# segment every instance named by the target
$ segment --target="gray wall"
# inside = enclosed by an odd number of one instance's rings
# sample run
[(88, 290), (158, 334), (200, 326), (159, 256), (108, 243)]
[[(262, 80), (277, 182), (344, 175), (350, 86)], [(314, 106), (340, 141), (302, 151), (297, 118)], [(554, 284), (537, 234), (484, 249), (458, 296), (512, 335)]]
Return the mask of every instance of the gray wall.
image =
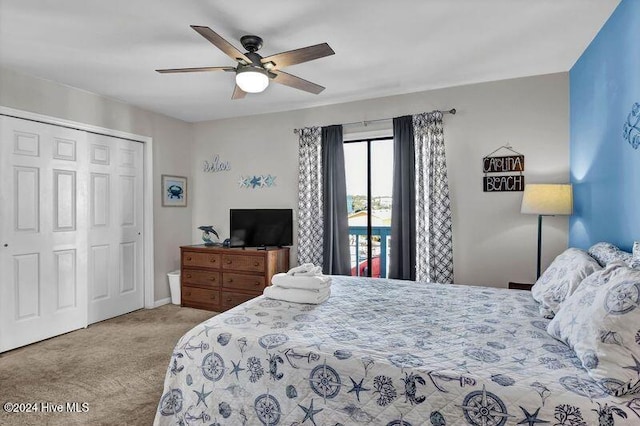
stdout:
[(169, 289), (166, 273), (179, 267), (179, 245), (191, 243), (191, 225), (192, 207), (180, 208), (161, 207), (159, 184), (161, 173), (191, 177), (191, 153), (192, 127), (189, 123), (140, 109), (115, 100), (53, 82), (32, 77), (9, 70), (0, 68), (0, 105), (50, 116), (146, 136), (153, 137), (153, 164), (155, 192), (154, 197), (154, 236), (155, 280), (154, 287), (155, 301), (169, 297)]
[[(391, 117), (436, 109), (458, 108), (458, 115), (445, 115), (445, 139), (453, 210), (455, 278), (456, 283), (506, 287), (509, 281), (534, 282), (536, 250), (536, 217), (519, 214), (522, 193), (483, 193), (481, 158), (500, 146), (509, 143), (526, 157), (526, 182), (568, 182), (569, 153), (568, 148), (568, 73), (540, 76), (470, 85), (294, 111), (198, 123), (194, 124), (194, 138), (191, 193), (194, 225), (209, 224), (221, 232), (221, 237), (229, 233), (229, 208), (297, 208), (297, 138), (292, 129), (310, 125), (326, 125)], [(545, 218), (543, 268), (567, 246), (567, 218)], [(251, 174), (271, 174), (276, 176), (277, 187), (255, 190), (238, 188), (238, 178)], [(231, 164), (231, 172), (205, 173), (202, 169), (202, 162), (216, 155)], [(351, 133), (391, 127), (391, 122), (374, 127), (350, 126), (346, 130)], [(199, 241), (199, 233), (193, 230), (193, 242)]]
[[(229, 208), (277, 207), (297, 208), (297, 138), (291, 130), (308, 125), (325, 125), (390, 117), (437, 109), (458, 108), (458, 115), (445, 117), (445, 135), (454, 221), (455, 282), (460, 283), (506, 287), (508, 281), (533, 282), (535, 277), (536, 217), (519, 214), (522, 193), (482, 193), (481, 158), (507, 142), (526, 156), (526, 182), (567, 182), (569, 162), (568, 150), (568, 74), (564, 73), (464, 86), (301, 110), (192, 124), (150, 112), (74, 88), (0, 69), (0, 105), (152, 137), (154, 141), (153, 163), (156, 189), (162, 173), (189, 176), (189, 206), (185, 208), (162, 208), (158, 189), (154, 195), (155, 245), (155, 300), (170, 296), (165, 273), (179, 266), (178, 245), (201, 242), (195, 225), (212, 224), (224, 237), (229, 231)], [(543, 268), (567, 246), (567, 218), (545, 218)], [(277, 176), (275, 188), (257, 190), (240, 189), (237, 183), (240, 175), (271, 174)], [(202, 163), (216, 155), (231, 164), (231, 172), (204, 173)], [(389, 133), (390, 121), (373, 127), (351, 126), (346, 129), (349, 134), (378, 130)]]

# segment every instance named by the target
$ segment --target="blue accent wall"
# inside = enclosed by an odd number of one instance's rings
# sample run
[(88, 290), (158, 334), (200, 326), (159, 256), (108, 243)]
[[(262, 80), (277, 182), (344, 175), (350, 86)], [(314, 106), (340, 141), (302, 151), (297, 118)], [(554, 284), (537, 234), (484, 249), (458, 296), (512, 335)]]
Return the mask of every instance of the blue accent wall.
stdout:
[(634, 103), (640, 103), (640, 0), (622, 0), (610, 18), (570, 71), (570, 167), (571, 181), (574, 186), (574, 214), (571, 218), (569, 242), (570, 246), (586, 248), (599, 241), (609, 241), (630, 252), (634, 240), (640, 240), (640, 146), (636, 150), (623, 136), (623, 129)]

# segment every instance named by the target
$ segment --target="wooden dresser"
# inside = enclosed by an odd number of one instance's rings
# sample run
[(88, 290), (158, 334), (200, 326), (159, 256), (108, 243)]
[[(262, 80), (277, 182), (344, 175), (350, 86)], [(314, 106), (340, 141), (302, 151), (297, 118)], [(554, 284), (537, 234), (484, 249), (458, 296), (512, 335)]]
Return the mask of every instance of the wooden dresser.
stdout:
[(266, 286), (270, 285), (272, 276), (281, 272), (286, 272), (289, 268), (289, 248), (269, 248), (265, 250), (260, 250), (253, 248), (225, 248), (200, 245), (181, 246), (181, 306), (203, 309), (220, 312), (234, 307), (261, 294)]

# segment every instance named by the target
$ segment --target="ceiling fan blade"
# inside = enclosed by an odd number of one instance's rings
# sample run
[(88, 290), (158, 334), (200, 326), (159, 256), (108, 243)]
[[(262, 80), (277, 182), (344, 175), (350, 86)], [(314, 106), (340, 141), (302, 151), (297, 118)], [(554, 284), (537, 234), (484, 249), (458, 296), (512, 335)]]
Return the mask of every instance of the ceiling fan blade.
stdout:
[(244, 61), (249, 65), (252, 61), (248, 58), (239, 50), (207, 26), (198, 26), (192, 25), (191, 27), (206, 39), (216, 46), (227, 55), (234, 60), (238, 62)]
[(181, 73), (198, 72), (221, 71), (225, 71), (230, 72), (235, 71), (235, 67), (197, 67), (195, 68), (190, 68), (168, 69), (161, 69), (155, 70), (159, 73)]
[(319, 85), (282, 71), (271, 71), (272, 74), (275, 74), (275, 77), (273, 77), (273, 81), (277, 83), (281, 84), (301, 90), (315, 94), (318, 94), (323, 91), (325, 87)]
[(262, 59), (262, 63), (265, 64), (271, 62), (275, 64), (271, 69), (278, 69), (328, 56), (335, 54), (332, 48), (326, 43), (322, 43), (320, 44), (306, 47), (289, 51), (276, 54)]
[(231, 100), (241, 99), (245, 97), (247, 93), (248, 92), (244, 92), (236, 83), (232, 96)]

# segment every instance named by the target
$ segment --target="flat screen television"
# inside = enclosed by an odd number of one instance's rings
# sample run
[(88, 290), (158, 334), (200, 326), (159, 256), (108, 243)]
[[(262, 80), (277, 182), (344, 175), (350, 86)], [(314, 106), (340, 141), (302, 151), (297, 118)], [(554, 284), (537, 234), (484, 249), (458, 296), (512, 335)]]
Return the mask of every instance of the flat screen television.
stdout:
[(293, 244), (293, 222), (292, 218), (293, 214), (292, 209), (230, 209), (230, 247), (257, 247), (280, 246), (289, 246)]

